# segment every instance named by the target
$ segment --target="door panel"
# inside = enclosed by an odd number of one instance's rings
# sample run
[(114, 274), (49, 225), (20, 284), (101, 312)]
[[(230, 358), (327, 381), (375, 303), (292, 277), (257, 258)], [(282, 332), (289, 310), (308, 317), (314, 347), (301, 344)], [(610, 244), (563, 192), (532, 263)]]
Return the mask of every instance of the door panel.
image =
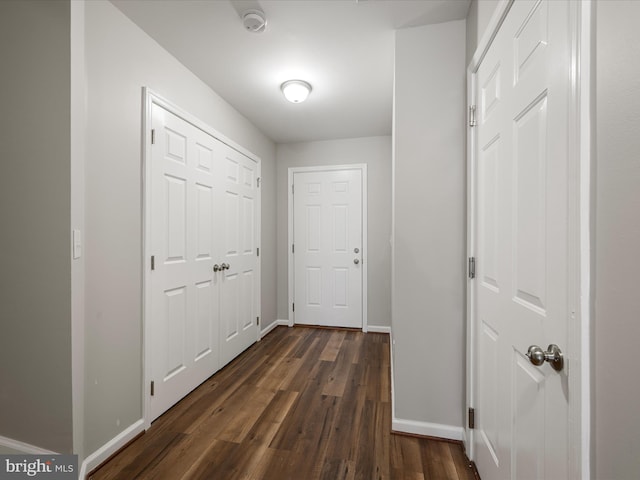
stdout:
[(222, 316), (222, 335), (220, 341), (221, 364), (224, 365), (255, 342), (258, 336), (257, 315), (258, 307), (256, 295), (258, 282), (257, 233), (258, 223), (256, 203), (258, 194), (257, 181), (257, 163), (224, 144), (218, 144), (218, 156), (222, 159), (224, 175), (221, 186), (224, 198), (224, 211), (221, 215), (224, 230), (221, 262), (230, 266), (221, 272), (221, 286), (220, 297)]
[(216, 140), (155, 104), (152, 109), (152, 124), (156, 134), (156, 143), (152, 145), (150, 189), (151, 249), (155, 258), (155, 268), (151, 275), (150, 338), (147, 346), (151, 351), (151, 377), (154, 381), (155, 391), (151, 399), (151, 421), (158, 416), (216, 371), (218, 367), (218, 285), (213, 276), (213, 253), (215, 249), (212, 226), (215, 203), (215, 185), (213, 151)]
[(567, 209), (568, 195), (567, 160), (568, 112), (571, 72), (569, 6), (565, 1), (521, 1), (514, 3), (477, 72), (479, 119), (476, 134), (477, 184), (476, 197), (477, 280), (474, 284), (476, 301), (474, 316), (476, 324), (476, 408), (475, 460), (482, 478), (521, 479), (566, 478), (567, 468), (568, 389), (567, 371), (556, 372), (548, 363), (535, 367), (526, 356), (528, 346), (557, 344), (567, 353), (566, 328), (569, 312), (567, 292)]
[(358, 168), (332, 171), (294, 172), (294, 288), (295, 322), (301, 324), (362, 328), (362, 282), (362, 173)]

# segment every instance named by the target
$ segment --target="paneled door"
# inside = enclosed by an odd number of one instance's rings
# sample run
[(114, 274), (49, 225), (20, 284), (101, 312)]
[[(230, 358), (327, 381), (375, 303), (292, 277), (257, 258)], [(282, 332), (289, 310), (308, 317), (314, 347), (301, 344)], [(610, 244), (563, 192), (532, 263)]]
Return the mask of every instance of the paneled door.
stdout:
[(151, 349), (151, 376), (154, 385), (150, 405), (150, 420), (155, 419), (217, 370), (218, 366), (219, 297), (220, 279), (214, 274), (213, 267), (217, 260), (216, 237), (219, 233), (214, 226), (214, 213), (218, 208), (217, 176), (220, 165), (215, 154), (219, 141), (155, 103), (152, 107), (152, 126), (155, 138), (152, 144), (150, 190), (151, 203), (148, 211), (151, 218), (150, 243), (153, 254), (151, 277), (151, 294), (150, 337), (146, 347)]
[(221, 322), (221, 367), (255, 342), (258, 336), (257, 295), (259, 278), (257, 250), (258, 234), (257, 182), (258, 176), (257, 164), (249, 158), (224, 144), (219, 143), (222, 174), (222, 182), (221, 187), (223, 212), (217, 225), (221, 243)]
[(297, 324), (362, 328), (363, 324), (363, 234), (362, 171), (357, 168), (323, 171), (295, 172), (293, 176), (293, 231), (294, 287), (294, 317)]
[(566, 364), (562, 366), (550, 345), (555, 344), (567, 354), (567, 322), (573, 307), (569, 306), (568, 167), (568, 110), (572, 69), (569, 2), (558, 0), (519, 0), (514, 2), (477, 72), (477, 141), (475, 146), (477, 201), (476, 231), (477, 275), (473, 282), (476, 301), (474, 316), (476, 336), (476, 429), (474, 435), (475, 460), (482, 479), (568, 479), (568, 400), (570, 395)]

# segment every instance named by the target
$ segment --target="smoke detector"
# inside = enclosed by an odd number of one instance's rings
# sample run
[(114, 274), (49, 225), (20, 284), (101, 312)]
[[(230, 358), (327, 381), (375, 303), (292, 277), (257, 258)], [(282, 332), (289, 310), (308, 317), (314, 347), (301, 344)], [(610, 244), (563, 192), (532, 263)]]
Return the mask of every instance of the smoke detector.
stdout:
[(242, 15), (242, 21), (244, 26), (247, 31), (254, 33), (260, 33), (264, 31), (266, 26), (266, 18), (263, 11), (257, 10), (252, 10), (254, 9), (245, 11)]

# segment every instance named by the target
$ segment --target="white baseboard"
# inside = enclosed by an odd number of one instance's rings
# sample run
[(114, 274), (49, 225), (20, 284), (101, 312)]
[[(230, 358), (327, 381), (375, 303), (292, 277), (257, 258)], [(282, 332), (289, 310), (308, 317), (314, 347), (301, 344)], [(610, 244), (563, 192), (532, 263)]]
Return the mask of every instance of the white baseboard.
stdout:
[(79, 474), (79, 479), (84, 480), (87, 474), (97, 467), (139, 434), (144, 431), (144, 420), (140, 419), (126, 429), (101, 447), (96, 451), (87, 457), (82, 463)]
[(367, 330), (368, 332), (375, 333), (383, 333), (390, 334), (391, 332), (391, 327), (389, 326), (384, 326), (368, 325)]
[(451, 440), (462, 441), (464, 436), (464, 429), (461, 427), (410, 420), (392, 418), (392, 430), (398, 432), (433, 437), (442, 438)]
[(57, 453), (46, 449), (6, 437), (0, 435), (0, 449), (6, 448), (7, 449), (13, 451), (18, 454), (27, 454), (42, 455), (57, 454)]
[(260, 334), (260, 338), (262, 338), (278, 326), (289, 326), (289, 324), (288, 320), (276, 320), (273, 322), (262, 330), (261, 330)]

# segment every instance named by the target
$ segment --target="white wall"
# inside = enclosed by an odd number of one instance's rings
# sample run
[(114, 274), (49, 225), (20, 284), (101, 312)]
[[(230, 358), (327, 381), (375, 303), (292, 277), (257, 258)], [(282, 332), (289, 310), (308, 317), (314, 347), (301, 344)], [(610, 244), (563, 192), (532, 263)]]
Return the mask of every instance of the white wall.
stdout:
[[(465, 344), (465, 194), (466, 188), (465, 165), (465, 20), (397, 31), (394, 107), (394, 205), (392, 330), (394, 342), (394, 407), (397, 420), (450, 426), (459, 436), (463, 424)], [(446, 431), (432, 431), (427, 428), (419, 433), (447, 435)]]
[(597, 67), (596, 89), (597, 105), (597, 165), (596, 240), (595, 357), (595, 479), (619, 480), (637, 478), (640, 474), (640, 385), (638, 381), (638, 347), (640, 340), (640, 303), (637, 296), (640, 290), (638, 252), (640, 241), (640, 46), (637, 23), (640, 18), (640, 2), (607, 0), (596, 3)]
[(275, 145), (235, 110), (129, 20), (108, 1), (86, 1), (86, 57), (87, 79), (86, 205), (86, 293), (85, 452), (90, 454), (142, 417), (142, 272), (141, 149), (142, 87), (147, 86), (262, 158), (263, 187), (262, 192), (262, 309), (263, 327), (276, 319), (275, 270)]
[(471, 0), (467, 16), (466, 31), (466, 65), (468, 65), (474, 54), (478, 44), (485, 32), (490, 20), (493, 15), (500, 0)]
[(71, 351), (70, 173), (70, 42), (69, 38), (70, 18), (69, 1), (40, 1), (0, 2), (0, 109), (0, 139), (2, 162), (0, 181), (0, 377), (0, 436), (49, 450), (70, 453), (72, 448)]
[(358, 138), (287, 144), (279, 144), (277, 148), (278, 196), (277, 200), (278, 218), (278, 319), (288, 319), (288, 168), (293, 167), (303, 167), (363, 163), (367, 164), (368, 184), (368, 324), (376, 326), (389, 326), (391, 314), (390, 288), (391, 276), (390, 258), (391, 212), (391, 137), (387, 136)]

